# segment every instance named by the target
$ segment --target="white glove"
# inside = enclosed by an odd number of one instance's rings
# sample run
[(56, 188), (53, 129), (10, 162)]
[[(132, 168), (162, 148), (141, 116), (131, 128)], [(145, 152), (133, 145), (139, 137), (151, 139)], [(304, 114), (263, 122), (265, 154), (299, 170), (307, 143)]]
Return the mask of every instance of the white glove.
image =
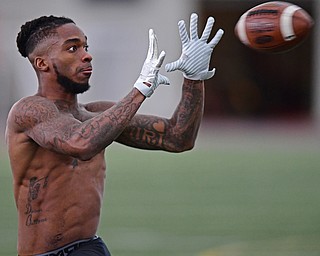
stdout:
[(209, 71), (209, 64), (212, 52), (214, 48), (218, 43), (224, 33), (223, 29), (219, 29), (213, 39), (208, 43), (207, 42), (211, 32), (214, 22), (214, 17), (209, 17), (202, 35), (200, 39), (199, 39), (197, 30), (198, 16), (196, 13), (192, 13), (190, 20), (190, 39), (185, 26), (185, 22), (182, 20), (178, 22), (179, 32), (182, 44), (182, 53), (180, 57), (177, 61), (170, 63), (166, 64), (165, 68), (168, 73), (175, 70), (179, 70), (183, 72), (184, 77), (193, 80), (206, 80), (212, 77), (215, 73), (215, 69)]
[(142, 68), (140, 75), (136, 82), (135, 81), (134, 87), (138, 89), (141, 93), (147, 97), (151, 96), (155, 90), (160, 84), (169, 85), (170, 83), (168, 78), (160, 74), (158, 74), (162, 64), (165, 57), (165, 53), (163, 50), (158, 58), (158, 45), (156, 36), (153, 30), (151, 28), (149, 31), (149, 46), (147, 56)]

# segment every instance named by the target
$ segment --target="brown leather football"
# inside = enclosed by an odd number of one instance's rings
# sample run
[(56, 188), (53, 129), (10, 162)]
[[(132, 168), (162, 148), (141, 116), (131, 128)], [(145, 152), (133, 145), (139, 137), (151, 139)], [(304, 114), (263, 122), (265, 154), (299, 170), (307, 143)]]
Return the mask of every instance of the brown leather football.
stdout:
[(243, 44), (255, 50), (266, 52), (278, 53), (290, 50), (300, 44), (308, 35), (314, 23), (312, 18), (305, 10), (298, 6), (287, 2), (277, 1), (272, 1), (261, 4), (254, 7), (245, 12), (240, 18), (235, 27), (235, 34)]

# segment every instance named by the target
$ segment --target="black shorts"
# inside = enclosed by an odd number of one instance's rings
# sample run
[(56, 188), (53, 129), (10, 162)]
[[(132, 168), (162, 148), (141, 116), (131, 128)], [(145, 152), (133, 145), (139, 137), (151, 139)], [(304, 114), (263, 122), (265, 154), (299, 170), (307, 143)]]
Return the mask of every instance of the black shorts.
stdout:
[(76, 241), (53, 251), (37, 255), (35, 256), (111, 256), (111, 255), (106, 245), (101, 238), (97, 237), (92, 238), (92, 239)]

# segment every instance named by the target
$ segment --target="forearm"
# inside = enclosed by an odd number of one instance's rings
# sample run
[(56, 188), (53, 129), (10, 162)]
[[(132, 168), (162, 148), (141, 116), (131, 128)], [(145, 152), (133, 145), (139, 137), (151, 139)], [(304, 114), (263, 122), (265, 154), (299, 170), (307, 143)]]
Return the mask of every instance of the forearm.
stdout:
[(208, 42), (214, 21), (214, 17), (208, 17), (204, 31), (199, 39), (197, 28), (198, 18), (197, 14), (193, 13), (190, 19), (190, 34), (188, 35), (184, 21), (178, 21), (179, 32), (182, 45), (182, 53), (179, 59), (165, 65), (166, 72), (180, 70), (185, 78), (183, 83), (181, 99), (173, 115), (170, 119), (161, 118), (153, 116), (136, 116), (123, 132), (117, 139), (118, 142), (134, 147), (146, 149), (156, 149), (174, 152), (181, 152), (192, 149), (194, 146), (202, 118), (204, 109), (204, 81), (213, 77), (215, 73), (215, 69), (209, 70), (209, 66), (211, 55), (213, 50), (219, 42), (223, 34), (223, 30), (219, 29), (215, 36)]
[(127, 96), (110, 108), (91, 119), (84, 122), (71, 133), (70, 138), (66, 141), (70, 146), (70, 150), (75, 152), (79, 158), (89, 159), (112, 143), (123, 131), (130, 122), (143, 102), (145, 98), (137, 89), (133, 89)]
[(198, 132), (202, 118), (204, 109), (204, 82), (191, 80), (185, 78), (183, 83), (181, 99), (169, 123), (169, 127), (168, 128), (170, 132), (168, 136), (167, 135), (166, 147), (172, 150), (177, 151), (183, 151), (188, 150), (193, 148)]
[(155, 116), (140, 115), (136, 115), (116, 141), (123, 144), (137, 148), (153, 150), (161, 150), (173, 152), (182, 152), (193, 148), (197, 135), (203, 113), (204, 97), (204, 85), (203, 81), (195, 81), (184, 79), (181, 99), (177, 106), (172, 118), (168, 119)]

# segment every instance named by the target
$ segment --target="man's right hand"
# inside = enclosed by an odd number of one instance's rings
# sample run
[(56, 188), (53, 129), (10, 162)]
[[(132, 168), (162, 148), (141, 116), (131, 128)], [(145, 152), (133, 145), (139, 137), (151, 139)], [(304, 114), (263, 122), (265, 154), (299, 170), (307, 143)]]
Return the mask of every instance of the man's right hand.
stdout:
[(151, 28), (149, 31), (149, 44), (148, 53), (146, 59), (144, 63), (139, 77), (133, 86), (138, 89), (144, 96), (149, 97), (152, 95), (155, 90), (160, 84), (169, 85), (170, 83), (168, 78), (158, 73), (160, 69), (165, 57), (165, 53), (163, 50), (158, 57), (158, 45), (156, 36), (153, 30)]

